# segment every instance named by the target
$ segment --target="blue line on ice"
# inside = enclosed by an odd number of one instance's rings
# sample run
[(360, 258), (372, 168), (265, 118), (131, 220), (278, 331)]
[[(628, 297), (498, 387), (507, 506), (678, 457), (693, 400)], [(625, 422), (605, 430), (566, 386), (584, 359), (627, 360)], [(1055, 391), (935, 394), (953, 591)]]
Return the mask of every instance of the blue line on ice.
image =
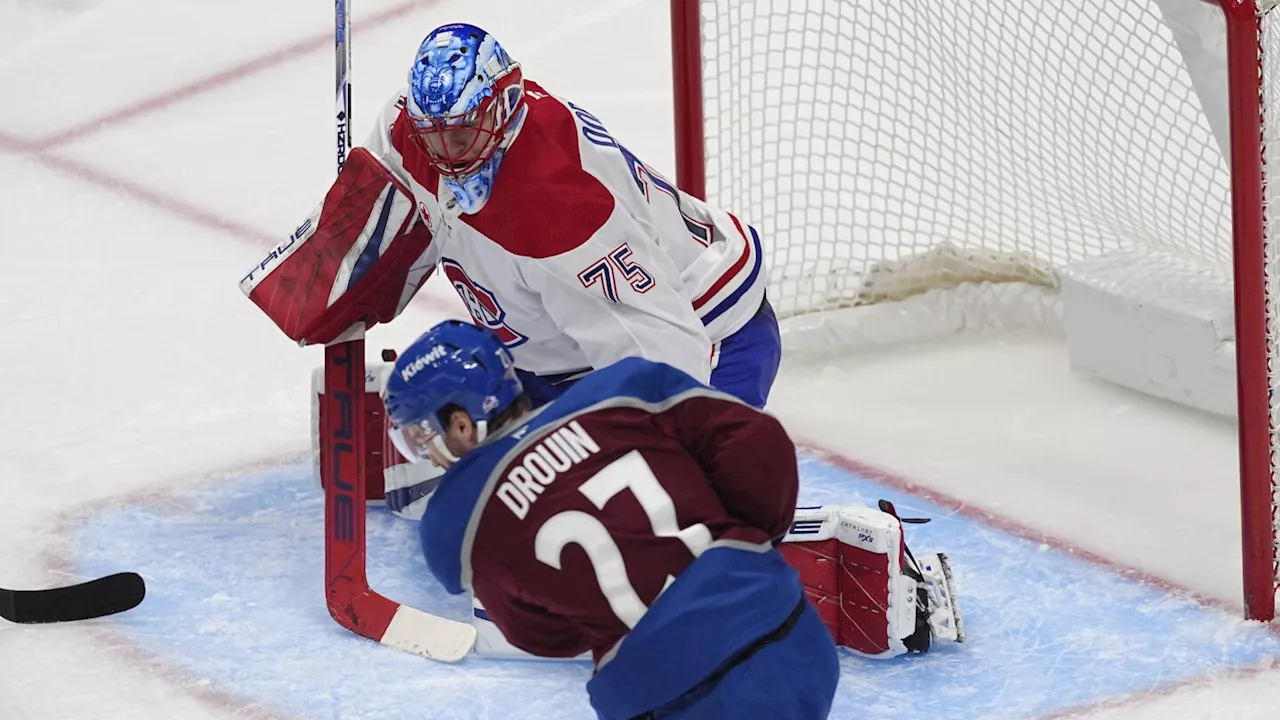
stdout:
[[(77, 571), (88, 577), (131, 568), (145, 576), (150, 592), (143, 606), (115, 620), (129, 637), (190, 675), (231, 694), (302, 717), (372, 720), (383, 718), (592, 718), (583, 687), (591, 669), (584, 663), (494, 661), (471, 658), (455, 666), (439, 664), (381, 647), (342, 630), (327, 616), (322, 595), (322, 495), (313, 483), (309, 465), (299, 464), (174, 492), (177, 503), (119, 505), (88, 516), (77, 529)], [(933, 517), (931, 524), (910, 527), (908, 539), (917, 553), (944, 549), (952, 558), (971, 642), (942, 648), (928, 655), (875, 663), (843, 652), (841, 685), (832, 717), (862, 720), (909, 717), (1016, 718), (1036, 716), (1225, 669), (1250, 665), (1280, 656), (1280, 640), (1258, 626), (1118, 576), (1066, 554), (985, 526), (811, 457), (802, 458), (802, 504), (855, 504), (890, 498), (903, 514)], [(380, 592), (431, 612), (464, 620), (470, 611), (467, 599), (446, 595), (427, 574), (413, 525), (376, 508), (369, 514), (370, 581)]]

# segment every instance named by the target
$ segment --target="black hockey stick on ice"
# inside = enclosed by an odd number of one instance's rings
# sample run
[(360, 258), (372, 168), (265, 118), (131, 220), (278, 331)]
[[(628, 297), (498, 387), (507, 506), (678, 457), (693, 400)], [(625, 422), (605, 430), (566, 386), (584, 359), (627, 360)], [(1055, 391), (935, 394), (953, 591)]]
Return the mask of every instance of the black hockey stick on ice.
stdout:
[(66, 622), (97, 618), (126, 611), (139, 605), (145, 597), (145, 584), (141, 576), (131, 572), (115, 574), (72, 586), (37, 590), (12, 590), (0, 588), (0, 617), (12, 623), (32, 624)]

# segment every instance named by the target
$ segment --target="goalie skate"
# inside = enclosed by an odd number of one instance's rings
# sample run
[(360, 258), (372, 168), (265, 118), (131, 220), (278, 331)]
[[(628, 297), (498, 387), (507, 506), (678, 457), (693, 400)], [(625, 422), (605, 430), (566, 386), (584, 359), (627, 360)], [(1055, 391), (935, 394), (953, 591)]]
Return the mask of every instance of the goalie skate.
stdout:
[[(965, 634), (953, 577), (948, 559), (943, 552), (922, 556), (922, 561), (916, 558), (904, 543), (903, 548), (907, 559), (914, 568), (913, 578), (918, 584), (917, 629), (913, 636), (904, 641), (909, 651), (922, 653), (927, 652), (932, 641), (964, 642)], [(877, 503), (880, 510), (908, 524), (926, 524), (929, 519), (901, 518), (892, 503), (882, 499)]]
[(921, 557), (918, 563), (928, 599), (927, 622), (934, 640), (948, 642), (964, 642), (966, 637), (961, 610), (959, 605), (949, 561), (944, 553), (937, 553)]

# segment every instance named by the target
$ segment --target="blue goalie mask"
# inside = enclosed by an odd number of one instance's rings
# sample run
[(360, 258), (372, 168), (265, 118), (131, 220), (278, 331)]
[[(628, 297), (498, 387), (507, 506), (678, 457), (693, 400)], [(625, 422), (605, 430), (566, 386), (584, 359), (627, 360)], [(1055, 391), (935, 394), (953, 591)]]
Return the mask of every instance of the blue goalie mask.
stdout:
[(398, 450), (411, 462), (420, 462), (429, 458), (428, 446), (446, 432), (440, 411), (453, 406), (463, 410), (476, 425), (482, 439), (492, 421), (518, 399), (523, 391), (510, 354), (494, 334), (484, 329), (456, 320), (448, 320), (433, 327), (412, 343), (396, 361), (382, 394), (390, 424), (391, 439)]
[(411, 126), (413, 139), (425, 153), (458, 199), (463, 212), (476, 212), (487, 199), (501, 158), (517, 133), (525, 115), (524, 88), (521, 69), (491, 35), (479, 28), (465, 24), (451, 24), (435, 29), (420, 45), (409, 73), (409, 88), (404, 114)]

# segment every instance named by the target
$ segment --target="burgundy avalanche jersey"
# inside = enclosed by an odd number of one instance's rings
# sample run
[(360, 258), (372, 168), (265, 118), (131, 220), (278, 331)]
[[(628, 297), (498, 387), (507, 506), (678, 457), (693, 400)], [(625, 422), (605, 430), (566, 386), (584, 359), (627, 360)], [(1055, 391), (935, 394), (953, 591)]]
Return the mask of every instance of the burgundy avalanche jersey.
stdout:
[(444, 476), (421, 523), (422, 544), (430, 569), (451, 593), (471, 590), (512, 645), (539, 656), (569, 657), (590, 649), (598, 662), (644, 618), (651, 605), (706, 549), (727, 546), (765, 552), (788, 530), (798, 490), (795, 448), (776, 419), (709, 389), (672, 367), (633, 357), (591, 374), (521, 424), (491, 439), (463, 458)]

